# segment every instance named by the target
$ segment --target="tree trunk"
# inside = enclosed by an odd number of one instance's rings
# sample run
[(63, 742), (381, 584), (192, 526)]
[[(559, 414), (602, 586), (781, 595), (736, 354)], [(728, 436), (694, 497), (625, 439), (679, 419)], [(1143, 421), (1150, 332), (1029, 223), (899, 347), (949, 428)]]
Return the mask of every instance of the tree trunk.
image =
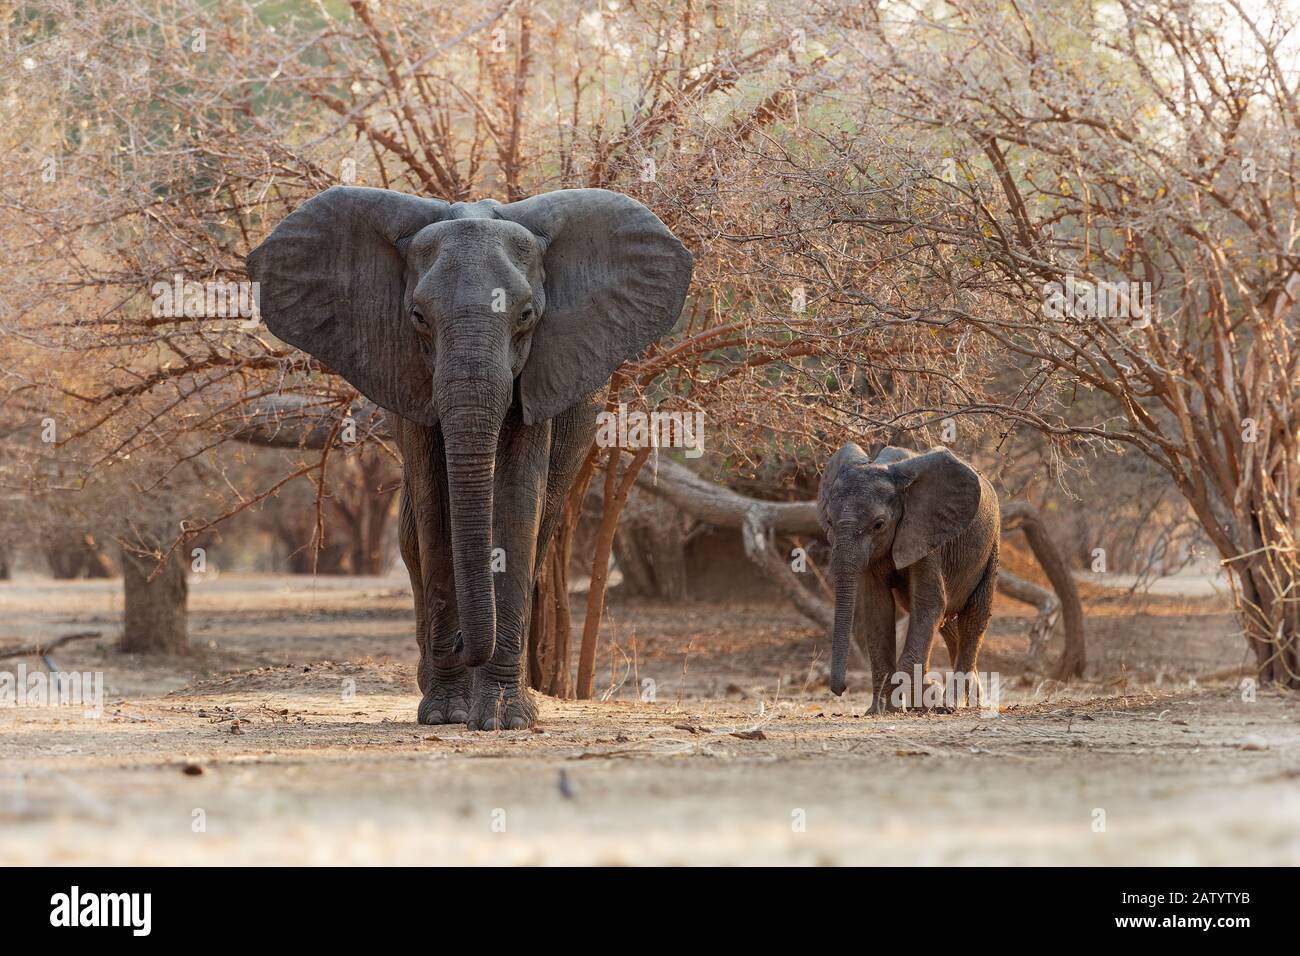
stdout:
[(177, 554), (165, 563), (154, 580), (148, 580), (157, 568), (157, 558), (152, 555), (142, 555), (123, 546), (121, 552), (125, 597), (124, 622), (121, 650), (134, 653), (176, 653), (188, 649), (187, 618), (188, 583), (186, 566)]
[(1243, 629), (1256, 658), (1258, 681), (1292, 688), (1300, 687), (1300, 600), (1288, 596), (1300, 592), (1300, 570), (1294, 556), (1267, 549), (1228, 563), (1236, 585), (1238, 607)]
[(557, 534), (550, 544), (539, 569), (530, 621), (528, 649), (528, 675), (531, 688), (551, 696), (566, 697), (569, 691), (568, 629), (572, 626), (568, 608), (567, 577), (561, 561), (563, 539)]
[(622, 578), (621, 588), (624, 593), (639, 597), (654, 598), (658, 591), (653, 569), (648, 554), (649, 537), (644, 527), (624, 522), (617, 528), (613, 542), (613, 553)]
[(1075, 677), (1082, 677), (1086, 664), (1086, 648), (1082, 605), (1075, 582), (1060, 552), (1052, 541), (1037, 511), (1024, 502), (1011, 502), (1002, 507), (1003, 530), (1019, 529), (1023, 532), (1035, 557), (1042, 568), (1060, 601), (1065, 633), (1065, 643), (1061, 656), (1054, 665), (1051, 674), (1054, 679), (1065, 682)]
[(92, 534), (86, 533), (67, 541), (62, 541), (46, 549), (46, 558), (53, 577), (57, 580), (102, 579), (112, 577), (112, 568)]
[(638, 474), (651, 451), (648, 447), (637, 451), (620, 477), (619, 468), (621, 450), (615, 447), (608, 450), (602, 520), (595, 545), (582, 641), (580, 648), (576, 696), (580, 699), (590, 699), (593, 691), (596, 648), (600, 618), (603, 612), (609, 561), (619, 516)]
[(670, 601), (684, 600), (687, 595), (686, 531), (682, 512), (671, 504), (657, 497), (634, 490), (625, 508), (613, 542), (614, 556), (623, 578), (622, 589), (628, 594)]
[(362, 503), (356, 525), (348, 529), (348, 571), (355, 575), (381, 575), (386, 571), (385, 536), (392, 511), (393, 497), (388, 495), (371, 494)]
[(569, 575), (576, 528), (594, 467), (595, 457), (589, 454), (574, 482), (540, 568), (539, 577), (534, 593), (528, 645), (528, 675), (531, 688), (551, 696), (565, 698), (573, 696), (573, 682), (570, 670), (570, 654), (572, 619), (569, 597)]
[[(1255, 657), (1257, 678), (1262, 683), (1300, 689), (1300, 553), (1300, 466), (1291, 472), (1291, 461), (1300, 462), (1300, 434), (1278, 422), (1272, 432), (1262, 430), (1259, 443), (1244, 445), (1243, 475), (1232, 500), (1232, 521), (1224, 521), (1205, 494), (1198, 494), (1194, 488), (1181, 488), (1201, 524), (1217, 548), (1229, 578), (1243, 634)], [(1266, 437), (1282, 447), (1261, 450)], [(1259, 464), (1261, 460), (1272, 464), (1267, 470)]]
[(553, 566), (554, 541), (540, 562), (537, 579), (534, 588), (526, 651), (528, 684), (532, 689), (542, 690), (546, 682), (546, 672), (550, 663), (549, 658), (554, 651), (555, 637), (554, 633), (556, 597), (554, 593)]
[(331, 481), (331, 513), (344, 528), (343, 535), (346, 539), (348, 572), (355, 575), (380, 575), (385, 571), (386, 556), (384, 548), (386, 531), (392, 514), (397, 484), (396, 475), (390, 475), (390, 461), (375, 449), (362, 449), (342, 473), (334, 475)]

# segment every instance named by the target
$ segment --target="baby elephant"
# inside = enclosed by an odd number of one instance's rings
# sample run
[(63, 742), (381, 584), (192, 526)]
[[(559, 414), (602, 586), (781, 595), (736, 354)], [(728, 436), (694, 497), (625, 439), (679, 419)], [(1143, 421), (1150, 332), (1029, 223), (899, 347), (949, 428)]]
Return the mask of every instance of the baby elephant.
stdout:
[[(850, 640), (857, 604), (864, 617), (858, 632), (864, 636), (872, 671), (873, 713), (892, 707), (892, 687), (910, 688), (915, 672), (926, 673), (936, 627), (943, 634), (956, 674), (972, 674), (990, 615), (998, 564), (1000, 509), (995, 491), (983, 476), (943, 447), (921, 455), (888, 446), (873, 460), (855, 443), (847, 443), (830, 459), (821, 480), (818, 496), (819, 521), (832, 547), (831, 563), (836, 593), (830, 690), (837, 695), (844, 693)], [(895, 663), (895, 595), (910, 616), (902, 657)]]

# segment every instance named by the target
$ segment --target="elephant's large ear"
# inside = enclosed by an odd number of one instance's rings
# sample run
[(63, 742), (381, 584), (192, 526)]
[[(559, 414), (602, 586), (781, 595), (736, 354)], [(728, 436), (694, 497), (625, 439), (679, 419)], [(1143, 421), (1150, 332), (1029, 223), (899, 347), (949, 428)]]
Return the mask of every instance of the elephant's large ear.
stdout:
[(820, 478), (817, 497), (817, 511), (819, 523), (824, 533), (833, 545), (833, 522), (834, 516), (831, 511), (833, 500), (838, 493), (836, 486), (842, 474), (846, 473), (853, 464), (868, 462), (868, 457), (862, 448), (855, 443), (849, 442), (842, 446), (829, 460)]
[(530, 424), (555, 416), (601, 386), (621, 363), (639, 355), (648, 345), (667, 334), (678, 320), (691, 278), (693, 257), (650, 210), (624, 194), (598, 189), (559, 190), (499, 207), (494, 214), (524, 226), (544, 241), (545, 304), (520, 381), (524, 420)]
[(903, 491), (903, 514), (895, 535), (892, 551), (893, 563), (900, 569), (910, 566), (964, 531), (977, 512), (981, 494), (981, 483), (977, 472), (946, 449), (941, 448), (894, 464), (890, 468)]
[(249, 278), (258, 284), (260, 312), (272, 334), (318, 358), (378, 405), (408, 419), (431, 425), (437, 421), (432, 406), (431, 371), (419, 338), (405, 314), (405, 249), (416, 232), (445, 216), (449, 204), (382, 189), (335, 186), (311, 198), (286, 217), (246, 259)]

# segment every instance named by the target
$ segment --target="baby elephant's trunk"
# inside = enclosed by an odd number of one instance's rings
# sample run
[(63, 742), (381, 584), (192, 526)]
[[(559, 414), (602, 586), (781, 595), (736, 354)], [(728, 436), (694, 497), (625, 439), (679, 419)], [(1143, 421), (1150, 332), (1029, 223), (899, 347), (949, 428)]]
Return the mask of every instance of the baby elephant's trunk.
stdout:
[(844, 561), (833, 561), (836, 594), (832, 649), (830, 688), (833, 693), (838, 696), (843, 694), (847, 686), (846, 677), (850, 642), (854, 623), (854, 615), (861, 573), (859, 569)]

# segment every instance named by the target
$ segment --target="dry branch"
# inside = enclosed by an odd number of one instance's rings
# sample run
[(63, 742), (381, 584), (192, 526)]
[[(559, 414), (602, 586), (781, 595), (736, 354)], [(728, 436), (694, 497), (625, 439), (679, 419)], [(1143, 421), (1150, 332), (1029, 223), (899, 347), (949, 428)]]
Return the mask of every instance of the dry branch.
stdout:
[(340, 430), (341, 419), (351, 418), (357, 442), (365, 437), (392, 438), (383, 410), (363, 398), (342, 409), (334, 404), (324, 404), (304, 396), (282, 395), (268, 397), (242, 410), (242, 416), (217, 426), (229, 438), (259, 446), (286, 448), (323, 449)]
[(60, 646), (73, 641), (93, 638), (102, 636), (100, 631), (84, 631), (66, 634), (44, 643), (38, 642), (29, 644), (0, 648), (0, 659), (29, 656), (41, 656)]

